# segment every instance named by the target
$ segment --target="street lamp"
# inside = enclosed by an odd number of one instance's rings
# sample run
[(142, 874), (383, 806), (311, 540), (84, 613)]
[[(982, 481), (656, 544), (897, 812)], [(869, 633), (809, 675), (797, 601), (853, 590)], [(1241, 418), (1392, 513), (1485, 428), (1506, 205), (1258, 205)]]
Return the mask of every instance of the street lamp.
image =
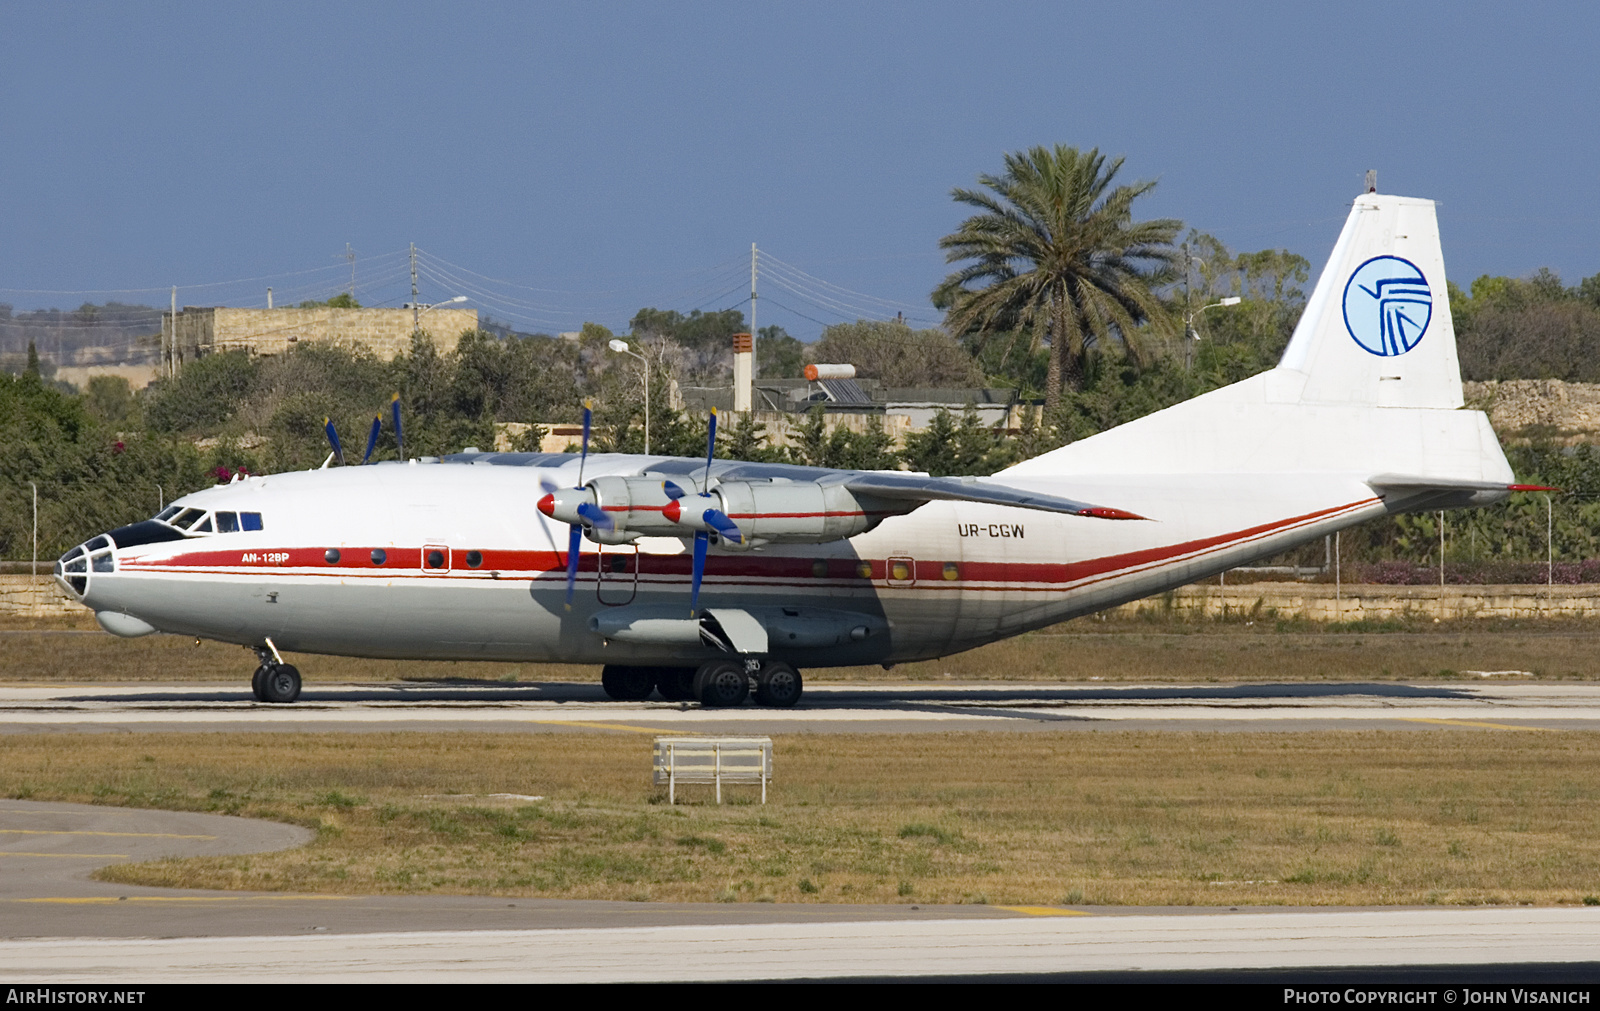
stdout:
[(415, 330), (419, 328), (420, 315), (438, 307), (467, 301), (467, 296), (459, 295), (437, 303), (424, 305), (414, 302), (410, 306), (413, 310), (414, 317), (413, 321)]
[(1228, 296), (1215, 303), (1208, 304), (1185, 314), (1185, 329), (1184, 333), (1186, 369), (1192, 369), (1193, 341), (1199, 341), (1199, 336), (1193, 325), (1196, 318), (1207, 309), (1215, 307), (1230, 307), (1240, 304), (1243, 299), (1239, 296)]
[(644, 379), (644, 432), (645, 454), (650, 455), (650, 425), (649, 402), (649, 365), (647, 359), (642, 355), (631, 351), (628, 343), (620, 339), (614, 339), (609, 342), (609, 348), (614, 352), (626, 354), (637, 359), (642, 363)]

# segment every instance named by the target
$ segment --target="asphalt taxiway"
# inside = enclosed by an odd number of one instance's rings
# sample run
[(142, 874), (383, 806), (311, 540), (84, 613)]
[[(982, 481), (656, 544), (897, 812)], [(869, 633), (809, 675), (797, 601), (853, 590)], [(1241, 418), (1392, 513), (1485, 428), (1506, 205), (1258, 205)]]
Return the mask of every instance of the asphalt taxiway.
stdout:
[(1334, 973), (1333, 979), (1404, 978), (1408, 967), (1428, 966), (1434, 978), (1572, 981), (1600, 976), (1600, 908), (1227, 910), (893, 905), (625, 903), (454, 896), (360, 896), (157, 889), (94, 881), (89, 873), (109, 863), (177, 856), (246, 853), (301, 845), (311, 833), (293, 826), (214, 815), (8, 800), (0, 809), (0, 975), (15, 983), (297, 982), (541, 982), (883, 978), (1098, 978), (1196, 972), (1229, 978), (1254, 971)]
[(1246, 731), (1467, 727), (1542, 730), (1600, 729), (1600, 683), (1486, 681), (1425, 684), (1379, 682), (1200, 685), (1121, 685), (1006, 682), (812, 685), (793, 709), (770, 709), (753, 705), (711, 710), (694, 703), (608, 701), (598, 685), (565, 683), (510, 684), (440, 683), (310, 684), (294, 705), (253, 702), (247, 688), (232, 684), (13, 684), (0, 686), (0, 734), (53, 731), (361, 732), (401, 730), (551, 732), (603, 729), (672, 733), (893, 733), (940, 731), (1084, 731), (1119, 729)]

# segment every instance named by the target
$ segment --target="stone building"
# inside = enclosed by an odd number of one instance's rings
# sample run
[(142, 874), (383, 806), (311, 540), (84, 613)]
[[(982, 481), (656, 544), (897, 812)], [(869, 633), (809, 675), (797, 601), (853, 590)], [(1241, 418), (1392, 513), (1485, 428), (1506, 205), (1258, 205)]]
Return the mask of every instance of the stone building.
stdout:
[[(414, 324), (413, 310), (406, 308), (293, 308), (251, 309), (185, 306), (177, 315), (163, 313), (163, 363), (170, 372), (180, 369), (184, 363), (202, 355), (229, 350), (244, 350), (255, 355), (277, 355), (304, 341), (368, 348), (386, 362), (410, 347)], [(441, 352), (453, 350), (461, 334), (479, 327), (476, 309), (441, 309), (424, 310), (415, 324), (430, 335)]]

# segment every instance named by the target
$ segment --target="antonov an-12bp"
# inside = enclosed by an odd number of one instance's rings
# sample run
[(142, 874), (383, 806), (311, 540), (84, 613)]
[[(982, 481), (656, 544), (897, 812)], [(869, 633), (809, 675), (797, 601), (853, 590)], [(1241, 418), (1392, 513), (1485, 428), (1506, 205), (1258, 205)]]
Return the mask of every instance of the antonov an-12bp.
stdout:
[(613, 699), (697, 699), (705, 705), (793, 705), (802, 695), (801, 669), (933, 659), (1166, 590), (1391, 512), (1491, 504), (1519, 487), (1484, 413), (1465, 409), (1434, 205), (1429, 201), (1368, 193), (1358, 197), (1277, 368), (978, 480), (631, 455), (480, 453), (252, 477), (185, 496), (155, 518), (94, 537), (60, 558), (55, 576), (116, 635), (175, 633), (246, 645), (257, 653), (256, 698), (292, 703), (301, 678), (279, 651), (389, 658), (575, 662), (604, 665), (604, 686)]

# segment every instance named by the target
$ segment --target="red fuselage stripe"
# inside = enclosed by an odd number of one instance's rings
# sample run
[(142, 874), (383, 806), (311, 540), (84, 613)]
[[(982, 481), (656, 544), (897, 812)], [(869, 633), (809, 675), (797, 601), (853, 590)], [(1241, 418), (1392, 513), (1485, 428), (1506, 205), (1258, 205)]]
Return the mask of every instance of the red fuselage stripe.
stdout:
[[(565, 577), (565, 553), (553, 550), (481, 550), (479, 566), (469, 567), (466, 549), (451, 549), (447, 568), (424, 569), (421, 548), (339, 548), (339, 560), (327, 563), (324, 548), (290, 548), (244, 552), (236, 550), (198, 552), (159, 562), (123, 561), (118, 566), (127, 571), (235, 574), (257, 570), (296, 569), (298, 575), (325, 574), (345, 578), (428, 574), (461, 577), (522, 574), (521, 579), (543, 573)], [(1090, 584), (1133, 571), (1144, 571), (1187, 555), (1202, 556), (1221, 548), (1256, 540), (1380, 501), (1370, 498), (1236, 531), (1160, 547), (1073, 562), (958, 562), (959, 580), (944, 580), (945, 560), (916, 561), (909, 580), (889, 580), (891, 585), (923, 580), (950, 588), (972, 583), (1032, 585)], [(729, 554), (708, 557), (706, 577), (801, 580), (794, 585), (807, 586), (815, 579), (886, 580), (888, 573), (886, 560)], [(611, 574), (687, 578), (693, 565), (689, 555), (641, 554), (622, 546), (603, 553), (580, 554), (579, 571), (596, 572), (604, 559), (624, 558), (626, 567)], [(385, 551), (385, 563), (377, 566), (370, 561), (373, 550)], [(860, 566), (869, 566), (871, 576), (859, 575)]]

